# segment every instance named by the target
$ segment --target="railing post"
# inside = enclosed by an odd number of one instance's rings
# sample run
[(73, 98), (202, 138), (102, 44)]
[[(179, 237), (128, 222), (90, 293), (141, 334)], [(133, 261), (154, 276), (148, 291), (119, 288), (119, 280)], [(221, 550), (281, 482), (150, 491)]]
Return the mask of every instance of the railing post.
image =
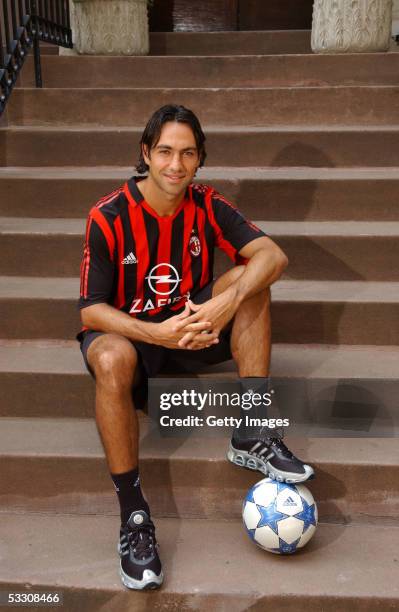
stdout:
[(43, 88), (41, 69), (40, 40), (73, 49), (72, 35), (69, 17), (69, 0), (0, 0), (0, 118), (4, 110), (25, 60), (30, 47), (33, 46), (36, 87)]
[(37, 7), (36, 0), (31, 0), (30, 4), (31, 6), (32, 32), (34, 57), (35, 73), (36, 87), (42, 88), (41, 60), (40, 55), (39, 32), (39, 22), (37, 14)]

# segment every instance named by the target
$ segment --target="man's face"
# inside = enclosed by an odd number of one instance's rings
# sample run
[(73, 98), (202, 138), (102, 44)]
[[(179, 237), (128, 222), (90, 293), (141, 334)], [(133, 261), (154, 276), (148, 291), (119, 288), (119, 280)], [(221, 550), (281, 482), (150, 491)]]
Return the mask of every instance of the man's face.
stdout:
[(199, 156), (193, 132), (189, 125), (184, 123), (172, 122), (166, 122), (162, 129), (159, 141), (150, 151), (150, 158), (147, 151), (143, 150), (144, 158), (149, 167), (149, 176), (155, 183), (160, 190), (170, 197), (175, 197), (186, 191), (187, 187), (192, 181), (199, 164)]

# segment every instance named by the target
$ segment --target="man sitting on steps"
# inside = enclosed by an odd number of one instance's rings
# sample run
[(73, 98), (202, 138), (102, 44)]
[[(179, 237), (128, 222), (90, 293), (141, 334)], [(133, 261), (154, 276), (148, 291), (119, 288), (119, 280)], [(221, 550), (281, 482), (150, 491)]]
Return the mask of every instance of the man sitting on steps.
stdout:
[[(138, 173), (148, 176), (131, 178), (124, 186), (100, 200), (89, 212), (81, 270), (80, 307), (83, 329), (77, 336), (87, 368), (96, 380), (96, 421), (120, 504), (121, 514), (120, 545), (120, 574), (125, 586), (135, 589), (156, 588), (162, 583), (163, 577), (149, 506), (141, 491), (138, 467), (138, 393), (146, 387), (148, 377), (156, 376), (169, 359), (195, 370), (195, 364), (214, 364), (234, 358), (243, 390), (249, 391), (250, 379), (258, 378), (261, 391), (268, 391), (271, 336), (270, 311), (270, 285), (280, 277), (288, 260), (276, 244), (211, 187), (191, 183), (197, 170), (205, 161), (205, 138), (197, 117), (183, 106), (168, 105), (161, 108), (150, 118), (142, 136)], [(313, 470), (293, 455), (272, 430), (257, 428), (246, 429), (243, 425), (234, 430), (227, 458), (237, 464), (250, 467), (281, 481), (303, 482), (313, 475)], [(226, 252), (236, 265), (217, 279), (213, 279), (214, 246)]]

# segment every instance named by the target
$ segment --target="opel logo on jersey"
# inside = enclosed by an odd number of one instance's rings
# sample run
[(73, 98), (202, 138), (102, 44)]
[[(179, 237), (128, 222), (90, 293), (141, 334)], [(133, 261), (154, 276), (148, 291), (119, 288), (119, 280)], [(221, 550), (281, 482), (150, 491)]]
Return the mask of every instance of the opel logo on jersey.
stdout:
[[(153, 292), (159, 295), (169, 295), (174, 292), (176, 288), (181, 281), (177, 270), (170, 264), (164, 262), (153, 267), (149, 274), (146, 278), (148, 281), (149, 286)], [(169, 291), (161, 291), (158, 286), (163, 284), (169, 284)]]
[(189, 241), (189, 250), (191, 254), (192, 255), (196, 257), (200, 256), (201, 250), (201, 244), (199, 239), (196, 235), (192, 235)]

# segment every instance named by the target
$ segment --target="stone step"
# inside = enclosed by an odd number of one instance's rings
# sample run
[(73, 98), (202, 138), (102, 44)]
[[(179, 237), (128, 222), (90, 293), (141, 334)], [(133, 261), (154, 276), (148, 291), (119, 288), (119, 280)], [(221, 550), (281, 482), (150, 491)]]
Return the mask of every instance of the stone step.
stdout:
[[(390, 282), (340, 281), (287, 281), (280, 281), (273, 286), (273, 304), (272, 311), (274, 332), (273, 342), (309, 344), (315, 343), (328, 344), (353, 344), (394, 345), (399, 342), (399, 329), (397, 325), (397, 311), (399, 299), (399, 283)], [(53, 338), (72, 339), (80, 328), (77, 300), (79, 289), (79, 278), (39, 278), (3, 276), (0, 280), (0, 337), (5, 339), (30, 338)]]
[(51, 89), (17, 88), (13, 93), (13, 99), (7, 110), (8, 125), (43, 126), (87, 126), (120, 127), (145, 125), (151, 113), (164, 104), (178, 103), (193, 109), (198, 114), (200, 121), (209, 125), (240, 126), (254, 126), (302, 125), (306, 126), (325, 125), (381, 125), (398, 124), (399, 112), (397, 101), (399, 86), (328, 86), (315, 87), (189, 88), (97, 88), (55, 88)]
[(206, 55), (224, 55), (291, 54), (311, 53), (310, 40), (310, 30), (299, 30), (275, 31), (246, 31), (224, 32), (150, 32), (150, 55), (170, 56), (175, 55), (191, 56)]
[[(207, 166), (254, 167), (288, 167), (309, 166), (315, 168), (354, 167), (363, 169), (367, 166), (389, 168), (399, 166), (399, 126), (338, 127), (306, 126), (296, 128), (280, 126), (273, 128), (258, 128), (240, 127), (220, 128), (210, 127), (206, 130), (207, 138)], [(126, 167), (137, 162), (142, 128), (83, 128), (15, 127), (11, 128), (0, 128), (0, 166), (64, 166), (91, 166)]]
[[(197, 181), (212, 185), (231, 200), (251, 218), (272, 220), (323, 221), (331, 220), (386, 221), (399, 221), (399, 180), (397, 168), (281, 168), (275, 167), (251, 168), (206, 167), (198, 171)], [(54, 218), (85, 217), (90, 207), (101, 197), (117, 188), (134, 172), (131, 167), (1, 167), (0, 172), (0, 192), (5, 195), (0, 199), (0, 215), (18, 217), (50, 217)]]
[[(5, 417), (1, 419), (0, 440), (2, 467), (0, 478), (0, 498), (3, 511), (27, 512), (52, 512), (118, 514), (117, 499), (111, 483), (99, 437), (93, 419), (44, 419), (30, 418), (14, 419)], [(225, 457), (230, 433), (211, 438), (192, 437), (161, 437), (152, 427), (149, 419), (144, 416), (141, 420), (140, 469), (143, 486), (154, 515), (161, 516), (231, 519), (239, 518), (242, 501), (246, 491), (263, 476), (230, 464)], [(308, 484), (318, 504), (321, 519), (343, 523), (373, 520), (396, 522), (399, 508), (398, 486), (399, 466), (399, 449), (395, 438), (374, 439), (340, 438), (291, 438), (287, 435), (288, 444), (297, 455), (315, 467), (317, 477)], [(223, 481), (223, 496), (219, 487)]]
[[(399, 71), (399, 53), (372, 53), (374, 54), (314, 55), (266, 55), (213, 57), (209, 55), (201, 57), (157, 57), (63, 56), (59, 57), (47, 56), (42, 59), (42, 69), (45, 88), (88, 88), (157, 87), (161, 88), (184, 87), (203, 87), (206, 82), (206, 87), (251, 87), (290, 86), (298, 87), (336, 85), (397, 85), (397, 75)], [(27, 64), (21, 74), (19, 86), (26, 87), (35, 87), (33, 57), (28, 57)]]
[[(63, 593), (64, 608), (71, 612), (105, 609), (133, 610), (143, 612), (149, 609), (219, 611), (240, 612), (247, 609), (258, 610), (269, 609), (293, 612), (345, 612), (355, 605), (364, 612), (385, 612), (397, 608), (399, 597), (397, 583), (397, 527), (371, 526), (320, 525), (313, 539), (302, 552), (288, 558), (270, 554), (253, 545), (244, 532), (241, 521), (159, 519), (156, 524), (166, 582), (160, 591), (130, 592), (120, 584), (116, 551), (119, 526), (116, 517), (54, 515), (56, 516), (6, 514), (2, 515), (1, 534), (7, 560), (0, 572), (0, 587), (16, 592), (54, 591)], [(93, 546), (97, 554), (93, 561)], [(21, 521), (27, 528), (21, 530)]]
[[(48, 43), (40, 42), (40, 54), (45, 56), (49, 55), (53, 55), (58, 56), (59, 54), (60, 47), (58, 47), (58, 45)], [(33, 53), (33, 52), (32, 48), (29, 52), (30, 54)]]
[[(284, 278), (315, 280), (364, 280), (399, 281), (399, 271), (394, 265), (399, 237), (399, 222), (338, 221), (334, 222), (286, 221), (255, 221), (256, 224), (276, 242), (288, 256), (290, 263)], [(66, 219), (3, 217), (0, 221), (0, 275), (48, 276), (65, 277), (79, 275), (85, 227), (85, 219)], [(222, 253), (217, 250), (215, 271), (218, 276), (230, 267), (232, 262)], [(61, 261), (53, 255), (62, 252)], [(29, 266), (27, 266), (27, 254), (29, 254)]]
[[(372, 423), (367, 423), (368, 435), (374, 423), (385, 415), (392, 424), (397, 418), (396, 399), (398, 395), (399, 375), (399, 347), (274, 344), (273, 348), (271, 369), (274, 387), (285, 385), (297, 388), (297, 402), (303, 401), (308, 403), (311, 396), (315, 398), (315, 415), (325, 411), (327, 406), (337, 414), (338, 407), (342, 405), (346, 416), (355, 416), (359, 400), (362, 405), (361, 416), (370, 419), (370, 409), (366, 412), (366, 406), (371, 405)], [(0, 384), (2, 391), (0, 402), (0, 416), (15, 417), (34, 417), (85, 418), (94, 416), (94, 394), (95, 386), (84, 365), (78, 343), (74, 340), (4, 340), (0, 341)], [(197, 375), (208, 379), (217, 378), (226, 379), (236, 376), (236, 368), (233, 360), (203, 369)], [(361, 436), (360, 424), (356, 435)]]

